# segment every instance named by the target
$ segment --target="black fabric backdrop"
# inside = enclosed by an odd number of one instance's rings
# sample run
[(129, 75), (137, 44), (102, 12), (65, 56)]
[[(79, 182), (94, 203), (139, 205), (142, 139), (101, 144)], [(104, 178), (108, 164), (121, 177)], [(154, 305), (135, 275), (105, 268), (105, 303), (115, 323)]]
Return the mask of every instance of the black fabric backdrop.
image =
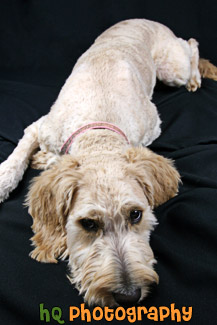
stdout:
[[(172, 29), (177, 35), (186, 39), (194, 37), (199, 41), (201, 56), (210, 59), (217, 65), (217, 7), (215, 1), (203, 1), (135, 0), (81, 1), (31, 0), (16, 1), (1, 0), (0, 5), (0, 161), (2, 162), (14, 149), (26, 126), (48, 112), (66, 78), (70, 73), (77, 59), (91, 44), (100, 33), (113, 24), (121, 20), (131, 18), (145, 18), (162, 22)], [(174, 159), (182, 177), (179, 195), (155, 210), (159, 223), (151, 238), (151, 244), (158, 262), (156, 269), (160, 277), (160, 285), (153, 287), (149, 296), (144, 301), (143, 306), (169, 306), (173, 302), (177, 308), (184, 306), (193, 306), (193, 315), (190, 324), (216, 324), (217, 315), (217, 167), (217, 82), (204, 80), (201, 88), (195, 93), (188, 93), (184, 87), (177, 89), (167, 87), (159, 83), (156, 88), (154, 98), (163, 121), (162, 135), (150, 146), (155, 152)], [(69, 283), (65, 275), (67, 271), (67, 263), (61, 261), (56, 265), (39, 263), (29, 258), (32, 219), (22, 204), (30, 181), (39, 172), (29, 168), (20, 184), (7, 201), (0, 205), (0, 324), (41, 324), (39, 313), (39, 304), (43, 303), (49, 310), (56, 305), (62, 309), (65, 324), (71, 324), (68, 320), (68, 306), (79, 306), (83, 300)], [(143, 323), (157, 323), (144, 317)], [(95, 323), (108, 323), (103, 320)], [(121, 323), (128, 324), (127, 319)], [(55, 320), (50, 324), (58, 324)], [(76, 324), (82, 323), (78, 320)], [(169, 324), (169, 320), (164, 321)]]

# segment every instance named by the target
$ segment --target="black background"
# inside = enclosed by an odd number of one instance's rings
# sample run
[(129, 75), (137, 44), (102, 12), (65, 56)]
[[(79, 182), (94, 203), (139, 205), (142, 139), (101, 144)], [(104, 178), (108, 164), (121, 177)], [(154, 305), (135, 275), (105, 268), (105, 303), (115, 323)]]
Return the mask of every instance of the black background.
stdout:
[[(201, 56), (210, 59), (217, 66), (217, 8), (216, 1), (128, 0), (124, 1), (116, 0), (59, 1), (55, 0), (24, 1), (0, 0), (0, 161), (4, 160), (12, 151), (23, 134), (23, 129), (32, 122), (48, 112), (66, 78), (70, 73), (77, 59), (91, 44), (100, 33), (113, 24), (121, 20), (131, 18), (145, 18), (158, 21), (165, 24), (173, 30), (177, 36), (187, 39), (193, 37), (199, 41)], [(154, 98), (163, 121), (162, 135), (150, 146), (155, 152), (174, 159), (182, 177), (179, 195), (158, 208), (155, 212), (160, 223), (152, 235), (151, 243), (158, 261), (156, 269), (160, 277), (160, 285), (153, 287), (149, 296), (142, 304), (146, 306), (168, 306), (174, 302), (177, 308), (184, 306), (193, 306), (193, 316), (190, 324), (215, 324), (217, 316), (217, 252), (217, 96), (217, 83), (210, 80), (204, 80), (201, 89), (194, 93), (188, 93), (184, 87), (178, 89), (166, 87), (159, 83), (156, 88)], [(62, 308), (64, 321), (68, 324), (68, 305), (78, 306), (83, 300), (69, 283), (65, 275), (67, 271), (67, 263), (61, 262), (56, 265), (39, 263), (29, 258), (32, 219), (22, 205), (30, 180), (39, 172), (29, 168), (20, 184), (7, 201), (0, 205), (0, 323), (12, 325), (21, 324), (41, 324), (39, 317), (39, 304), (44, 303), (45, 307), (50, 309), (55, 306)], [(143, 323), (155, 323), (144, 318)]]

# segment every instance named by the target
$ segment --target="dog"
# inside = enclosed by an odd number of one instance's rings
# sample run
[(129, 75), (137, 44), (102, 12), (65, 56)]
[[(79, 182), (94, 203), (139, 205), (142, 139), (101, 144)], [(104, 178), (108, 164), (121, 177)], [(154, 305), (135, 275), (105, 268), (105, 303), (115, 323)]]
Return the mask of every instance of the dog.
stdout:
[(40, 262), (56, 263), (58, 258), (69, 259), (70, 273), (69, 278), (89, 305), (133, 305), (142, 300), (148, 293), (150, 284), (158, 281), (158, 276), (154, 269), (155, 259), (149, 243), (150, 234), (157, 222), (153, 212), (154, 208), (177, 195), (180, 177), (172, 161), (156, 154), (147, 148), (161, 133), (161, 121), (155, 106), (151, 101), (156, 78), (171, 86), (184, 86), (190, 91), (194, 91), (201, 86), (201, 76), (217, 80), (217, 68), (207, 60), (199, 59), (198, 44), (194, 38), (187, 41), (176, 37), (171, 30), (159, 23), (142, 19), (133, 19), (121, 22), (111, 27), (97, 38), (94, 43), (79, 59), (49, 113), (25, 129), (24, 135), (9, 158), (0, 165), (0, 201), (5, 200), (21, 179), (31, 159), (33, 168), (45, 170), (38, 176), (33, 179), (25, 202), (33, 219), (33, 235), (32, 240), (34, 248), (30, 256)]

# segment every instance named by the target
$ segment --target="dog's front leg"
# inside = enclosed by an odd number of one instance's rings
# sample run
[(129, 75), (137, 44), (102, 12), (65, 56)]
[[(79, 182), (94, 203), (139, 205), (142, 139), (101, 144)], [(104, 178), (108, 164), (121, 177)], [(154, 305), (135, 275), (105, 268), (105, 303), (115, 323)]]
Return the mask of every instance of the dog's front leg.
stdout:
[(0, 166), (0, 203), (4, 201), (4, 200), (8, 198), (10, 192), (16, 188), (19, 182), (22, 178), (25, 171), (28, 165), (31, 156), (39, 145), (38, 138), (38, 129), (41, 122), (44, 117), (35, 122), (25, 129), (24, 135), (12, 153)]

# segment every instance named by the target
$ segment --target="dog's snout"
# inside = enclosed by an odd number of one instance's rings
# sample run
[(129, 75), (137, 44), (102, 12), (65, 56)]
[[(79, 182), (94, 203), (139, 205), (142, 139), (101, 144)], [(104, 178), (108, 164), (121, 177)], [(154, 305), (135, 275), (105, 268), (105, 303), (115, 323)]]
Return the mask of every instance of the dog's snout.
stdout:
[(139, 300), (141, 296), (141, 289), (136, 289), (136, 290), (132, 292), (129, 294), (117, 293), (113, 293), (113, 296), (115, 300), (119, 305), (126, 306), (131, 306), (137, 303)]

